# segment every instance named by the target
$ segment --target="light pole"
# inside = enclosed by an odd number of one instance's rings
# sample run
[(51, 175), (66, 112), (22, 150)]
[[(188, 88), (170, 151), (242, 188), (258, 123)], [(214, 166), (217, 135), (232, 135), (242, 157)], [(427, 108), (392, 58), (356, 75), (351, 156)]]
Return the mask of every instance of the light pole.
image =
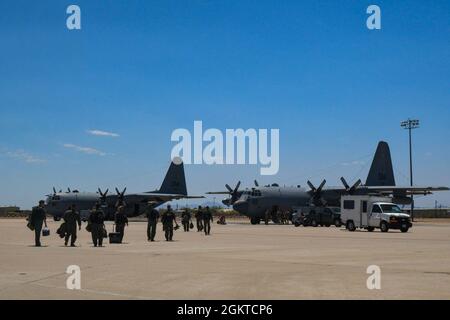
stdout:
[[(418, 128), (419, 128), (419, 120), (413, 120), (409, 119), (401, 122), (401, 127), (408, 130), (409, 132), (409, 152), (410, 172), (410, 185), (413, 186), (413, 178), (412, 157), (412, 130)], [(411, 216), (413, 222), (414, 220), (414, 201), (413, 194), (411, 194)]]

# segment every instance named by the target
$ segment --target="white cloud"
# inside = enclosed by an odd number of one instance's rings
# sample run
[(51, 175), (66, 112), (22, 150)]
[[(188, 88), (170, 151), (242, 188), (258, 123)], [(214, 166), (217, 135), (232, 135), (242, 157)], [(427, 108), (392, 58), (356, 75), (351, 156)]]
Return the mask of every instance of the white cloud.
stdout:
[(87, 130), (87, 134), (88, 133), (95, 136), (113, 137), (119, 137), (120, 135), (116, 133), (109, 132), (95, 129), (96, 130)]
[(43, 163), (47, 161), (45, 160), (35, 156), (28, 153), (23, 150), (9, 151), (7, 150), (3, 152), (7, 157), (14, 159), (20, 160), (25, 162), (34, 164), (39, 163)]
[(64, 144), (62, 145), (66, 148), (73, 149), (73, 150), (87, 154), (94, 155), (103, 156), (107, 155), (106, 153), (96, 149), (89, 147), (85, 147), (79, 146), (72, 144)]

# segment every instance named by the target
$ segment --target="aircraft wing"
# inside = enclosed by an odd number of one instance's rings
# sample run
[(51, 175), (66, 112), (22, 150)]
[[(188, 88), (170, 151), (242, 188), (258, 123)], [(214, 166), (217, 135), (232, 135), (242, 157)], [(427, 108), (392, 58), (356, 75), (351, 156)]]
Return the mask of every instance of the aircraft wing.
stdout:
[(214, 192), (206, 192), (206, 194), (230, 194), (230, 191), (216, 191)]
[(188, 195), (181, 197), (184, 199), (195, 199), (206, 198), (203, 196), (186, 196)]
[(442, 187), (420, 186), (414, 186), (410, 187), (402, 186), (367, 186), (361, 187), (375, 192), (387, 194), (394, 194), (417, 195), (425, 195), (430, 194), (435, 191), (446, 191), (450, 190), (448, 187)]
[[(450, 188), (446, 187), (420, 186), (359, 186), (355, 191), (356, 194), (365, 193), (375, 193), (387, 195), (401, 196), (418, 195), (426, 195), (431, 194), (436, 191), (446, 191), (450, 190)], [(329, 187), (322, 190), (325, 192), (332, 192), (340, 194), (347, 194), (347, 189), (340, 187)], [(313, 191), (309, 191), (310, 194)]]
[(204, 198), (204, 196), (190, 196), (182, 194), (155, 193), (153, 192), (146, 193), (144, 192), (145, 193), (140, 193), (126, 194), (124, 197), (125, 202), (145, 202), (149, 201), (164, 202), (181, 199), (191, 199)]

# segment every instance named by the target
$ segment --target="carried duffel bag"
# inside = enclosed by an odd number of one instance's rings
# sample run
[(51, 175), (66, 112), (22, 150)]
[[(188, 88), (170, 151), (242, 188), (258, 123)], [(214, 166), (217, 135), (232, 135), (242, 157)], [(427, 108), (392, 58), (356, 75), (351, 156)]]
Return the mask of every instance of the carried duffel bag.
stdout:
[(102, 230), (102, 236), (103, 238), (107, 238), (108, 236), (108, 235), (107, 231), (105, 227), (103, 227)]
[(34, 231), (35, 229), (34, 225), (30, 222), (29, 223), (28, 221), (27, 226), (31, 231)]
[(56, 232), (59, 236), (61, 238), (63, 238), (65, 236), (66, 232), (66, 223), (62, 223), (59, 228), (58, 228)]
[(50, 231), (48, 227), (46, 225), (42, 230), (42, 236), (43, 236), (45, 237), (50, 235)]

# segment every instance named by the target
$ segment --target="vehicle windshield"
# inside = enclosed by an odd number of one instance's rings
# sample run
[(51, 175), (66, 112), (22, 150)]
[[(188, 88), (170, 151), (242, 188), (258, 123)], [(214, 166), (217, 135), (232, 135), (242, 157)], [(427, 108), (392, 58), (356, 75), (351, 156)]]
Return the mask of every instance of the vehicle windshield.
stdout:
[(381, 204), (381, 207), (383, 212), (392, 213), (403, 213), (401, 209), (396, 205), (392, 204)]

